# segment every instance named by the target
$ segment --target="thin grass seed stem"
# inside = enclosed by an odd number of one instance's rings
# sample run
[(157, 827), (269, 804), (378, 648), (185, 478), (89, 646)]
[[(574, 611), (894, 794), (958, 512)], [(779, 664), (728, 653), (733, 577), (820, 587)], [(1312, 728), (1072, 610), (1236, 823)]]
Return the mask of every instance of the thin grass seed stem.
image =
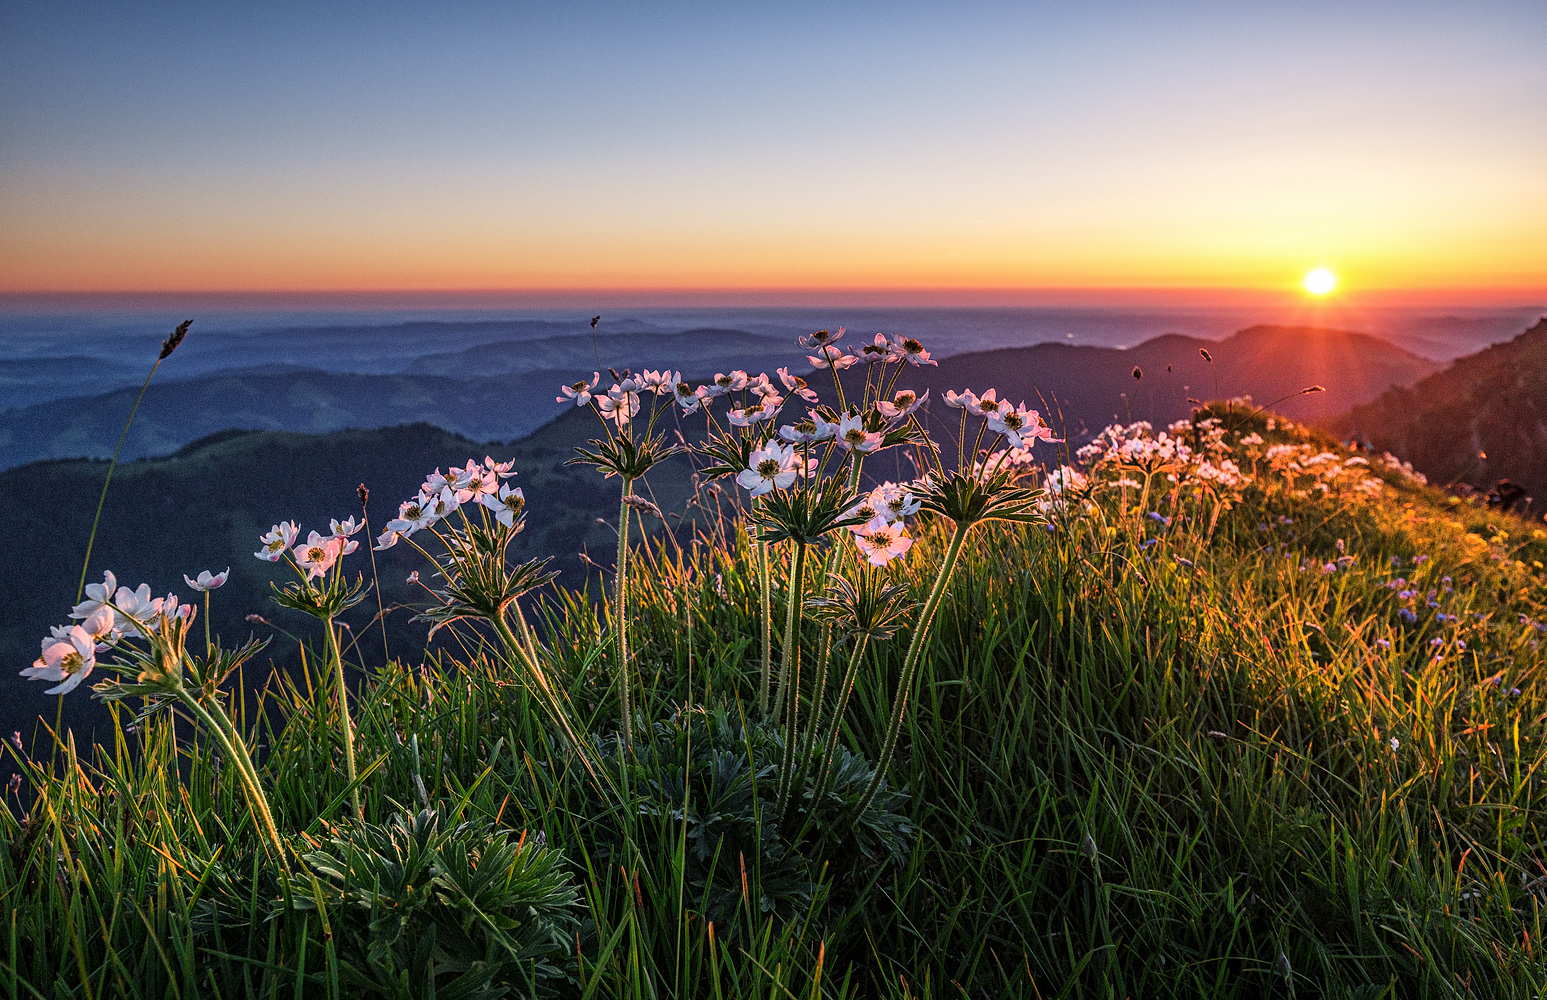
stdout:
[(344, 746), (347, 778), (351, 786), (351, 802), (356, 818), (363, 818), (358, 786), (354, 744), (353, 728), (347, 701), (347, 686), (341, 652), (331, 616), (323, 619), (328, 638), (329, 650), (333, 661), (338, 700), (340, 728)]
[(913, 678), (934, 618), (958, 559), (970, 524), (964, 521), (957, 524), (944, 561), (918, 620), (904, 663), (881, 752), (876, 762), (874, 774), (863, 796), (855, 806), (845, 826), (851, 828), (870, 805), (883, 782), (899, 736), (910, 693)]
[(81, 602), (84, 592), (84, 586), (105, 500), (120, 454), (141, 402), (159, 366), (164, 358), (158, 358), (147, 375), (124, 426), (108, 468), (100, 494), (83, 560), (76, 598), (76, 603)]
[(618, 536), (618, 552), (615, 565), (614, 629), (616, 633), (617, 669), (624, 745), (631, 749), (633, 744), (627, 635), (626, 579), (630, 509), (626, 501), (631, 492), (632, 478), (623, 476)]

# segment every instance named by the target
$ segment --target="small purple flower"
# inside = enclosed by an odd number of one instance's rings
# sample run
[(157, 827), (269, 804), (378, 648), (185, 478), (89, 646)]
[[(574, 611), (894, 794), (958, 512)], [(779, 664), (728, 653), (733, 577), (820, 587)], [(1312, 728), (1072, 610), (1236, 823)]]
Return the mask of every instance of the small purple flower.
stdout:
[(1413, 561), (1413, 565), (1421, 565), (1429, 559), (1429, 555), (1419, 555), (1414, 557)]
[(1395, 556), (1390, 557), (1390, 564), (1393, 568), (1402, 566), (1402, 561), (1400, 556)]
[(1411, 624), (1416, 622), (1417, 618), (1416, 614), (1408, 608), (1399, 609), (1399, 615), (1406, 623)]
[(1286, 516), (1280, 516), (1277, 520), (1280, 525), (1291, 525), (1295, 522), (1293, 519)]
[(1171, 523), (1171, 519), (1163, 515), (1157, 511), (1152, 511), (1147, 514), (1148, 518), (1165, 526), (1169, 527)]
[(1376, 640), (1376, 644), (1383, 650), (1388, 650), (1391, 648), (1391, 644), (1389, 640), (1383, 638)]

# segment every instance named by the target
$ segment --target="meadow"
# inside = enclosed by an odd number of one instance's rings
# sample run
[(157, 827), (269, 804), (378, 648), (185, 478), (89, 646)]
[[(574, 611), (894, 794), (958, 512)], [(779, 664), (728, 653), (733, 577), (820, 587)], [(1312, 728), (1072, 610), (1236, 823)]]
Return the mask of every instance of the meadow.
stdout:
[[(964, 390), (928, 402), (905, 388), (928, 351), (902, 339), (852, 345), (819, 334), (804, 344), (833, 383), (733, 372), (700, 386), (654, 371), (574, 382), (561, 395), (597, 412), (598, 437), (577, 456), (616, 491), (617, 553), (601, 593), (553, 587), (543, 560), (508, 557), (525, 512), (519, 470), (489, 458), (432, 474), (389, 524), (275, 525), (259, 543), (303, 655), (299, 671), (275, 674), (257, 704), (230, 694), (235, 672), (261, 670), (261, 643), (227, 649), (202, 629), (220, 585), (191, 565), (182, 600), (94, 577), (31, 671), (79, 699), (87, 682), (115, 707), (113, 739), (99, 748), (57, 739), (4, 744), (21, 773), (2, 812), (0, 982), (17, 997), (1259, 997), (1536, 997), (1542, 985), (1544, 659), (1547, 535), (1525, 522), (1446, 495), (1392, 457), (1352, 451), (1247, 400), (1217, 400), (1168, 428), (1117, 424), (1080, 449), (1056, 440), (1036, 411)], [(338, 627), (373, 628), (372, 546), (420, 548), (419, 612), (441, 651), (352, 664)], [(644, 486), (660, 462), (696, 463), (698, 488), (679, 509), (660, 510)], [(656, 427), (672, 409), (710, 421), (691, 448)], [(906, 454), (917, 478), (882, 483), (864, 468), (893, 467)], [(837, 370), (864, 365), (863, 397), (847, 400)]]

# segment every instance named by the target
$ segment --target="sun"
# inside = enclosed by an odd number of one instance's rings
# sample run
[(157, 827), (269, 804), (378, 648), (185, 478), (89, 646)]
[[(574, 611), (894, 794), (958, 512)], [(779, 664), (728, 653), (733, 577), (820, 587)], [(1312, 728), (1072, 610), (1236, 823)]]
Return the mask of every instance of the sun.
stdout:
[(1336, 288), (1338, 281), (1337, 276), (1330, 270), (1324, 267), (1319, 267), (1307, 273), (1302, 282), (1304, 288), (1309, 294), (1320, 297), (1328, 294)]

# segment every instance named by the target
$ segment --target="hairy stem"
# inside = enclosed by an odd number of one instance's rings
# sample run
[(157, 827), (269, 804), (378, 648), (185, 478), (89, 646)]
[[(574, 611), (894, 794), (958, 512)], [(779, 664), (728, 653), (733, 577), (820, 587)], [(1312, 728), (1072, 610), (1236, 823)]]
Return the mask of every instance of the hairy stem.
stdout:
[(860, 801), (856, 804), (844, 827), (852, 827), (872, 802), (882, 783), (895, 749), (908, 703), (914, 675), (920, 662), (933, 621), (959, 557), (970, 524), (961, 520), (956, 526), (944, 560), (916, 624), (902, 670), (881, 752), (876, 762), (873, 777)]
[(762, 656), (759, 704), (760, 715), (768, 717), (772, 674), (772, 606), (769, 543), (759, 540), (756, 544), (761, 590), (762, 634)]
[(780, 801), (785, 804), (791, 781), (798, 727), (800, 655), (799, 614), (803, 585), (803, 575), (806, 545), (795, 540), (795, 550), (792, 556), (788, 585), (784, 646), (781, 661), (779, 688), (779, 700), (782, 704), (785, 741), (780, 781)]
[(334, 629), (332, 617), (324, 619), (329, 645), (329, 651), (333, 660), (339, 708), (339, 718), (345, 754), (347, 777), (351, 785), (351, 802), (356, 818), (363, 818), (359, 790), (355, 783), (357, 779), (353, 728), (347, 701), (347, 688), (341, 652)]
[(177, 697), (192, 714), (212, 732), (235, 767), (245, 789), (254, 818), (274, 857), (284, 869), (288, 870), (284, 847), (254, 766), (247, 751), (245, 742), (236, 730), (224, 709), (218, 703), (208, 706), (179, 684)]
[(626, 601), (627, 597), (626, 577), (630, 512), (626, 499), (630, 495), (632, 480), (625, 476), (623, 480), (618, 531), (618, 552), (615, 565), (614, 627), (616, 634), (616, 655), (622, 722), (622, 735), (625, 747), (632, 748), (632, 715), (628, 654)]

